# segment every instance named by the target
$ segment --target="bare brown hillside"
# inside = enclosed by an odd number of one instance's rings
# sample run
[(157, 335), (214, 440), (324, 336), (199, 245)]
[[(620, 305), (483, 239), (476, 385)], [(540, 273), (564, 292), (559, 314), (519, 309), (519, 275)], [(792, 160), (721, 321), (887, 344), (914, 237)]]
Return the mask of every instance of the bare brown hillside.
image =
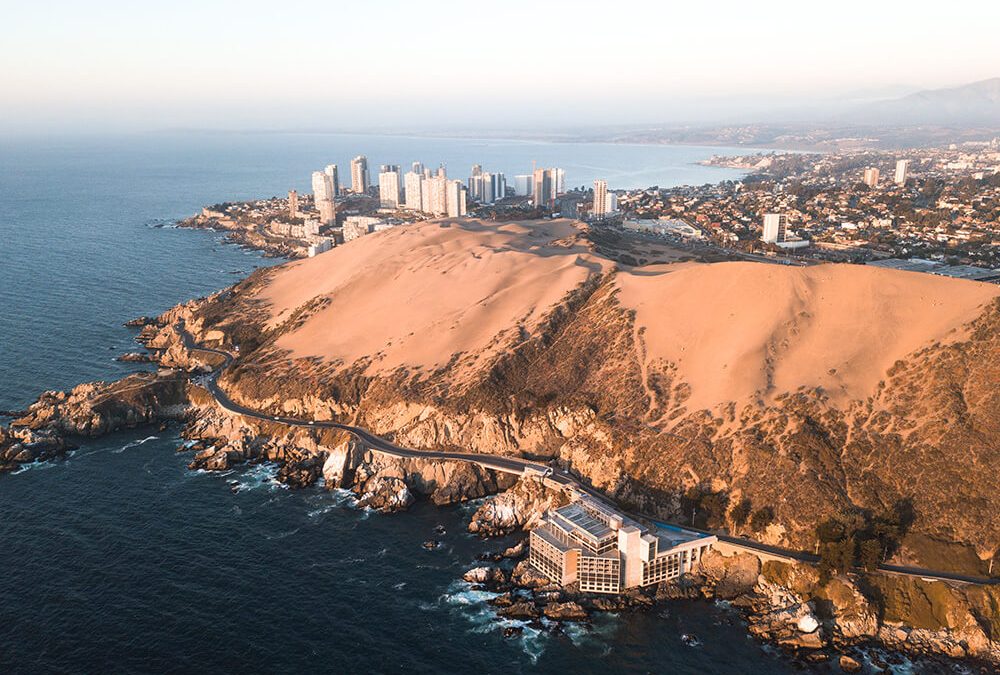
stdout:
[(961, 550), (973, 568), (996, 551), (1000, 529), (1000, 355), (998, 286), (857, 266), (829, 265), (801, 268), (751, 263), (676, 262), (625, 267), (570, 220), (504, 224), (451, 219), (418, 224), (367, 236), (324, 254), (262, 273), (199, 308), (205, 327), (219, 328), (243, 351), (237, 365), (222, 381), (236, 397), (265, 408), (357, 420), (406, 444), (556, 457), (595, 484), (641, 507), (683, 518), (690, 489), (773, 511), (773, 523), (759, 522), (755, 536), (769, 541), (811, 546), (814, 524), (828, 515), (859, 509), (882, 511), (903, 500), (912, 501), (917, 517), (903, 558), (919, 561)]

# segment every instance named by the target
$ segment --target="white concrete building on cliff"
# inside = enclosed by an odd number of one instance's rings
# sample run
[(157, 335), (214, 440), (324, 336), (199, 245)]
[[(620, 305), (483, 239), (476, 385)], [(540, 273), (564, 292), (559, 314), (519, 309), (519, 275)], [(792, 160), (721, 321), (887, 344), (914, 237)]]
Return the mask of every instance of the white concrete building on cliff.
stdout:
[(581, 591), (595, 593), (619, 593), (630, 588), (645, 586), (672, 579), (696, 570), (701, 560), (717, 540), (715, 536), (668, 526), (652, 530), (586, 495), (569, 505), (547, 512), (539, 526), (530, 532), (528, 565), (554, 582), (564, 586), (576, 583)]

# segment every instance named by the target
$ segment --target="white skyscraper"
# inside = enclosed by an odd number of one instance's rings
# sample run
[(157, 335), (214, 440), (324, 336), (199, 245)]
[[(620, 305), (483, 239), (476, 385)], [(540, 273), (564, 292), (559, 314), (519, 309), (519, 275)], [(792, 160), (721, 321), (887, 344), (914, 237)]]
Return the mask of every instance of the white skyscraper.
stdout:
[(332, 186), (328, 175), (322, 171), (314, 171), (312, 174), (312, 189), (315, 201), (328, 199), (332, 199)]
[(494, 200), (500, 200), (506, 198), (506, 179), (504, 173), (493, 173), (492, 178), (494, 194)]
[(335, 164), (325, 166), (324, 172), (331, 178), (332, 190), (331, 198), (336, 199), (339, 195), (340, 190), (338, 168)]
[(523, 175), (515, 175), (514, 180), (514, 191), (517, 196), (529, 196), (533, 194), (533, 176), (529, 174), (525, 174)]
[(380, 205), (384, 208), (398, 208), (400, 200), (400, 167), (397, 165), (381, 165), (379, 175), (379, 187)]
[(312, 185), (315, 207), (319, 215), (320, 222), (325, 225), (334, 223), (336, 218), (333, 183), (332, 178), (326, 171), (315, 171), (312, 175)]
[(595, 218), (602, 218), (607, 215), (607, 210), (608, 202), (607, 198), (608, 194), (606, 180), (600, 179), (594, 181), (593, 196), (593, 204), (592, 213)]
[[(408, 172), (405, 176), (405, 205), (407, 209), (418, 211), (423, 211), (422, 198), (422, 187), (424, 180), (421, 166), (421, 171), (415, 171)], [(414, 169), (417, 168), (415, 163)]]
[(786, 216), (782, 214), (772, 214), (765, 214), (764, 219), (762, 241), (766, 243), (780, 243), (785, 241), (786, 237)]
[(447, 181), (446, 196), (446, 212), (449, 217), (458, 217), (466, 215), (467, 190), (460, 180)]
[(863, 181), (868, 187), (876, 187), (880, 176), (879, 168), (868, 168), (864, 170)]
[(369, 175), (367, 161), (367, 157), (360, 155), (351, 160), (351, 169), (352, 191), (358, 194), (366, 194), (369, 183)]
[(605, 210), (606, 214), (613, 214), (618, 212), (618, 197), (616, 193), (612, 192), (608, 192), (606, 197), (605, 206)]
[(483, 173), (481, 165), (477, 164), (472, 166), (468, 187), (468, 193), (470, 198), (475, 201), (483, 201)]
[(423, 179), (421, 200), (422, 202), (422, 211), (436, 216), (447, 214), (447, 201), (446, 197), (448, 180), (444, 177), (439, 175)]
[(908, 168), (910, 161), (905, 159), (897, 161), (895, 169), (894, 182), (899, 186), (905, 185), (908, 173)]
[(481, 184), (479, 201), (485, 204), (491, 204), (497, 200), (495, 178), (495, 174), (486, 172), (481, 174), (480, 179)]

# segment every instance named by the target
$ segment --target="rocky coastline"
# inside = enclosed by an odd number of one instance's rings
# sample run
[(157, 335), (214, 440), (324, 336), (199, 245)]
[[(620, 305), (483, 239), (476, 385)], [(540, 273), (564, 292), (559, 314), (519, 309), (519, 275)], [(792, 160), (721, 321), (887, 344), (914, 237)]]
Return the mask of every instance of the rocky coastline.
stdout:
[(226, 233), (226, 241), (248, 249), (255, 250), (270, 258), (302, 258), (308, 256), (308, 242), (264, 233), (256, 224), (244, 224), (216, 215), (208, 215), (203, 213), (176, 222), (176, 227), (191, 229), (202, 229)]
[[(91, 437), (140, 426), (183, 421), (185, 442), (177, 451), (191, 453), (190, 468), (221, 472), (242, 463), (273, 462), (279, 465), (277, 479), (292, 487), (306, 487), (321, 482), (328, 489), (348, 489), (356, 495), (358, 506), (386, 513), (403, 511), (420, 498), (441, 505), (483, 500), (470, 518), (469, 531), (487, 539), (530, 530), (547, 509), (565, 503), (566, 497), (531, 479), (519, 478), (456, 462), (391, 457), (371, 450), (341, 431), (313, 429), (290, 429), (262, 420), (249, 420), (220, 410), (196, 379), (219, 364), (207, 353), (186, 348), (177, 325), (181, 322), (200, 341), (209, 345), (222, 339), (203, 314), (203, 301), (183, 304), (154, 319), (145, 317), (130, 323), (158, 370), (135, 373), (115, 382), (85, 383), (68, 392), (46, 392), (5, 428), (0, 427), (0, 472), (10, 472), (27, 463), (57, 459), (72, 449), (74, 437)], [(554, 585), (526, 566), (524, 542), (488, 558), (465, 575), (465, 581), (497, 593), (492, 603), (499, 617), (527, 621), (587, 621), (596, 612), (644, 611), (669, 600), (700, 598), (728, 602), (742, 614), (751, 634), (809, 663), (834, 660), (848, 673), (858, 662), (860, 649), (873, 643), (901, 652), (1000, 665), (1000, 588), (984, 587), (953, 588), (942, 583), (898, 578), (838, 576), (821, 584), (815, 568), (761, 561), (748, 553), (726, 557), (715, 551), (705, 558), (699, 572), (656, 587), (613, 596), (592, 596)], [(426, 416), (427, 424), (410, 424), (396, 441), (434, 448), (443, 434), (457, 440), (461, 435)], [(552, 419), (520, 422), (547, 427), (568, 438), (594, 422), (585, 411), (565, 410)], [(288, 404), (287, 413), (337, 414), (299, 399)], [(390, 428), (399, 428), (398, 419), (383, 422)]]

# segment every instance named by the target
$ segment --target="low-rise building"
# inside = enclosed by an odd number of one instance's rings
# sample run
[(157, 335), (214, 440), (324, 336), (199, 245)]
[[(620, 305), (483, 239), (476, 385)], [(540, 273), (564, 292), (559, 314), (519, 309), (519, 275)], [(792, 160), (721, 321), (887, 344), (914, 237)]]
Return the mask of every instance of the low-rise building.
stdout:
[(696, 568), (701, 559), (716, 541), (717, 537), (674, 527), (664, 527), (652, 530), (585, 495), (571, 504), (547, 512), (539, 526), (531, 531), (528, 563), (537, 571), (560, 585), (577, 584), (581, 591), (596, 593), (618, 593), (629, 588), (649, 585), (675, 578)]
[(347, 242), (375, 231), (375, 228), (379, 225), (385, 224), (385, 221), (379, 218), (367, 216), (349, 216), (344, 220), (343, 229), (343, 237), (345, 242)]

